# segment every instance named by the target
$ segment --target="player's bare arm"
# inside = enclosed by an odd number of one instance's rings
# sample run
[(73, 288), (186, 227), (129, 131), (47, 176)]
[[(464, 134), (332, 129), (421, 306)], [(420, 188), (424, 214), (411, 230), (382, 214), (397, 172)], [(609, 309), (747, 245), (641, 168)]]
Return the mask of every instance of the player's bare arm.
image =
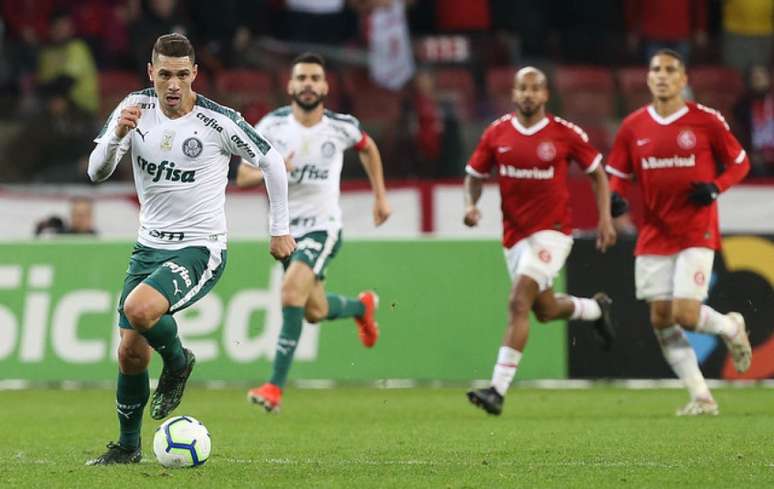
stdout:
[(592, 181), (592, 187), (595, 194), (598, 213), (597, 237), (596, 244), (598, 250), (605, 252), (607, 248), (615, 244), (616, 240), (616, 234), (611, 215), (611, 203), (610, 190), (607, 177), (602, 165), (600, 165), (589, 175)]
[(240, 164), (237, 170), (236, 181), (236, 185), (240, 188), (252, 188), (261, 184), (264, 179), (263, 173), (260, 169), (247, 164), (243, 160)]
[(374, 204), (373, 209), (374, 225), (379, 226), (388, 219), (392, 212), (390, 205), (387, 199), (380, 153), (374, 141), (368, 136), (366, 136), (367, 140), (366, 146), (359, 153), (360, 160), (368, 176), (374, 196)]
[[(243, 159), (237, 170), (236, 183), (239, 188), (252, 188), (258, 186), (263, 182), (264, 178), (263, 172), (258, 168), (252, 166)], [(289, 173), (293, 171), (295, 168), (292, 162), (295, 153), (291, 151), (284, 159), (286, 168)]]
[(465, 212), (463, 220), (464, 224), (469, 227), (476, 227), (481, 217), (481, 213), (477, 206), (477, 204), (481, 196), (483, 188), (483, 179), (482, 179), (469, 174), (465, 176), (464, 185), (465, 207)]

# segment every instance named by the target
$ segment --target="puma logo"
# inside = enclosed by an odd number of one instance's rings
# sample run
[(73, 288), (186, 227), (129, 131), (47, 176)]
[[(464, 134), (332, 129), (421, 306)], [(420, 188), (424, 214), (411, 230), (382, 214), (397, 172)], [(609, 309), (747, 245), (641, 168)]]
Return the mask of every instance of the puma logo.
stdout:
[(143, 133), (138, 126), (135, 130), (140, 136), (142, 139), (144, 143), (145, 141), (145, 137), (149, 132), (150, 131), (145, 131), (147, 132)]
[(179, 288), (178, 283), (176, 279), (173, 279), (173, 284), (175, 289), (174, 291), (174, 295), (178, 295), (183, 292)]

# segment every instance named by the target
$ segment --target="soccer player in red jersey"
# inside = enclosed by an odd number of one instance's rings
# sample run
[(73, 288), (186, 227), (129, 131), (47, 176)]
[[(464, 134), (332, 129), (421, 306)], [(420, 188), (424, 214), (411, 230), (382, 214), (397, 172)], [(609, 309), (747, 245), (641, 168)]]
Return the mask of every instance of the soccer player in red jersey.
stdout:
[(513, 94), (516, 111), (493, 122), (484, 133), (466, 168), (465, 190), (466, 208), (464, 223), (468, 226), (476, 226), (481, 215), (476, 205), (481, 195), (483, 182), (494, 170), (499, 181), (503, 219), (503, 243), (507, 265), (513, 284), (509, 299), (509, 319), (489, 388), (473, 390), (467, 393), (470, 402), (491, 414), (500, 415), (505, 394), (516, 373), (529, 333), (529, 312), (534, 311), (538, 320), (544, 322), (559, 318), (584, 320), (592, 323), (604, 349), (609, 349), (614, 337), (614, 326), (611, 314), (611, 300), (605, 293), (598, 293), (591, 299), (553, 293), (553, 281), (563, 266), (572, 246), (569, 192), (566, 181), (570, 161), (576, 161), (591, 178), (599, 212), (597, 247), (602, 251), (614, 244), (616, 237), (610, 212), (610, 196), (606, 174), (601, 164), (602, 155), (588, 143), (588, 136), (578, 126), (546, 112), (545, 105), (549, 98), (546, 75), (534, 67), (526, 67), (516, 73)]
[[(705, 382), (695, 354), (684, 334), (685, 329), (720, 336), (729, 348), (736, 369), (742, 373), (750, 367), (752, 354), (743, 317), (738, 313), (721, 314), (701, 302), (707, 297), (715, 250), (720, 248), (720, 239), (716, 199), (719, 194), (743, 179), (749, 169), (749, 160), (720, 113), (702, 105), (685, 101), (682, 94), (687, 82), (684, 62), (676, 52), (661, 49), (651, 58), (647, 80), (654, 102), (628, 116), (620, 127), (608, 159), (607, 170), (612, 174), (613, 214), (624, 211), (625, 201), (622, 196), (630, 179), (635, 179), (643, 194), (644, 218), (635, 249), (635, 277), (637, 298), (649, 302), (651, 322), (666, 361), (688, 389), (691, 398), (689, 403), (677, 411), (678, 415), (718, 415), (718, 407)], [(718, 174), (716, 162), (722, 163), (724, 170)]]

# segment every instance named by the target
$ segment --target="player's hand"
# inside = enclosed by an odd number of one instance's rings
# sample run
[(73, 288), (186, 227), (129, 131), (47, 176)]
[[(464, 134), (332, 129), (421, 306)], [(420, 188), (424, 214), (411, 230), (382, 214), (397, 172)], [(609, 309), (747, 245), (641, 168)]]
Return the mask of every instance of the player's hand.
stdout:
[(611, 217), (616, 218), (628, 212), (629, 208), (629, 205), (626, 199), (617, 192), (613, 191), (611, 194), (610, 204), (611, 210)]
[(716, 200), (720, 193), (718, 188), (713, 182), (691, 182), (692, 191), (689, 194), (689, 199), (694, 203), (701, 206), (709, 206)]
[(467, 207), (464, 217), (463, 221), (465, 225), (469, 227), (473, 227), (477, 226), (479, 222), (481, 217), (481, 213), (479, 209), (475, 206)]
[(294, 153), (292, 150), (288, 155), (284, 157), (284, 162), (288, 173), (289, 173), (295, 170), (295, 166), (291, 163), (294, 157)]
[(296, 243), (293, 237), (289, 235), (282, 235), (278, 236), (272, 236), (270, 243), (270, 253), (275, 259), (280, 260), (286, 259), (292, 254), (296, 247)]
[(604, 253), (607, 249), (615, 244), (617, 238), (617, 234), (612, 222), (612, 219), (606, 217), (599, 220), (597, 231), (597, 235), (596, 246), (598, 250)]
[(115, 133), (118, 138), (122, 138), (126, 136), (130, 130), (136, 128), (141, 115), (140, 107), (135, 105), (126, 107), (122, 110), (119, 116), (118, 124), (115, 130)]
[(376, 199), (374, 203), (373, 212), (374, 223), (377, 227), (384, 223), (388, 219), (392, 212), (391, 208), (385, 196)]

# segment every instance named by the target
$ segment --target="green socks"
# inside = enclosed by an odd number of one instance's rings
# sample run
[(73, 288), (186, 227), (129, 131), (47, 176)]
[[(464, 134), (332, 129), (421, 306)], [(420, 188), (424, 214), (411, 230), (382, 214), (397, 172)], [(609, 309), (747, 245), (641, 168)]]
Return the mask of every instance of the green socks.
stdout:
[(135, 448), (139, 446), (144, 408), (149, 398), (150, 391), (148, 370), (138, 374), (126, 374), (119, 372), (117, 383), (116, 400), (116, 409), (120, 426), (120, 433), (119, 444), (125, 448)]
[(330, 320), (334, 319), (361, 316), (365, 314), (365, 308), (363, 304), (359, 299), (346, 297), (338, 294), (330, 293), (326, 295), (329, 309), (326, 319)]
[(277, 348), (273, 364), (273, 369), (272, 376), (270, 380), (271, 383), (283, 388), (286, 382), (297, 344), (301, 334), (303, 324), (304, 312), (304, 307), (284, 306), (282, 310), (283, 318), (283, 323), (277, 345)]
[(185, 367), (186, 363), (186, 359), (181, 342), (177, 333), (177, 325), (174, 318), (168, 314), (163, 316), (154, 326), (147, 331), (141, 334), (146, 338), (151, 347), (159, 353), (163, 359), (164, 365), (174, 371), (178, 371)]

